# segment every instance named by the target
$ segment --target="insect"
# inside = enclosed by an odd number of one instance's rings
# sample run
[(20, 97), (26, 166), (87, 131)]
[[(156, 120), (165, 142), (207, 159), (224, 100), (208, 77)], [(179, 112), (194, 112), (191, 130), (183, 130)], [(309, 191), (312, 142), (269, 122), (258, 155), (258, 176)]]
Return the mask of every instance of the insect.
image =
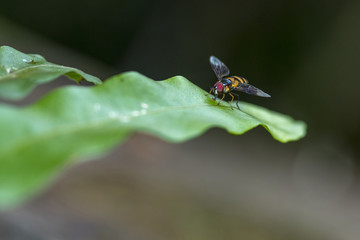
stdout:
[(230, 73), (230, 72), (227, 66), (217, 58), (214, 56), (210, 56), (210, 63), (213, 70), (218, 79), (218, 80), (210, 90), (209, 94), (214, 91), (214, 96), (213, 100), (215, 100), (219, 94), (222, 94), (222, 99), (218, 102), (218, 106), (222, 100), (223, 100), (226, 94), (229, 94), (232, 98), (230, 105), (233, 110), (232, 104), (234, 99), (234, 95), (237, 96), (236, 106), (240, 110), (238, 103), (239, 101), (239, 95), (234, 93), (233, 91), (238, 91), (246, 93), (252, 95), (263, 97), (271, 97), (270, 95), (255, 87), (249, 84), (245, 78), (238, 76), (233, 76), (227, 77)]

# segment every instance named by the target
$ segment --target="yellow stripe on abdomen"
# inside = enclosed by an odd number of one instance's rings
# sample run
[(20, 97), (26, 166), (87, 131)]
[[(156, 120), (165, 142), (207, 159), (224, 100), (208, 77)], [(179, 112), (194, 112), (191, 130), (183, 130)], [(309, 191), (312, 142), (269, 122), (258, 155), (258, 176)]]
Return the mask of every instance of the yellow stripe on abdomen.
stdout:
[(242, 83), (243, 83), (242, 79), (240, 77), (236, 76), (232, 76), (232, 77), (234, 80), (234, 85), (237, 85), (235, 86), (234, 86), (235, 88), (238, 84), (239, 86), (239, 82)]
[(246, 83), (248, 82), (245, 78), (237, 76), (235, 76), (233, 77), (240, 81), (240, 83), (243, 83), (241, 84)]
[(233, 76), (229, 78), (232, 80), (233, 80), (234, 84), (233, 82), (233, 87), (236, 87), (240, 84), (238, 83), (244, 84), (242, 83), (246, 83), (248, 82), (245, 78), (237, 76)]

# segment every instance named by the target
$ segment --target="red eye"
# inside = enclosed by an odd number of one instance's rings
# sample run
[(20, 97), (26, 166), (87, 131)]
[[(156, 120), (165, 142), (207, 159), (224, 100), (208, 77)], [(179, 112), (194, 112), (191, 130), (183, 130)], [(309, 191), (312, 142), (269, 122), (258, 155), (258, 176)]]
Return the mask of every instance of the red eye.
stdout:
[(214, 86), (220, 94), (221, 93), (223, 92), (223, 84), (219, 82), (218, 82), (217, 83), (216, 82)]

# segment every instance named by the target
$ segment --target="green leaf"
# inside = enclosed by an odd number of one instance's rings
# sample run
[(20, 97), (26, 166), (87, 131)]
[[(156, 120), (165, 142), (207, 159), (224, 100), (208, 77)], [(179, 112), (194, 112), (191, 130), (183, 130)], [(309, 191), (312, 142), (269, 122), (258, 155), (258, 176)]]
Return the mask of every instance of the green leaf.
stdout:
[(31, 92), (36, 85), (45, 83), (53, 80), (63, 75), (65, 75), (79, 83), (82, 79), (95, 84), (100, 84), (102, 83), (98, 78), (85, 73), (77, 69), (69, 67), (53, 64), (46, 61), (42, 56), (33, 54), (25, 54), (10, 47), (6, 46), (0, 46), (0, 98), (11, 100), (17, 100), (22, 98)]
[(304, 136), (306, 125), (300, 121), (295, 121), (289, 117), (251, 104), (240, 102), (241, 111), (236, 109), (230, 109), (229, 104), (225, 102), (218, 106), (207, 93), (183, 77), (178, 76), (162, 81), (154, 81), (136, 72), (128, 72), (111, 78), (102, 85), (88, 88), (77, 86), (65, 87), (54, 91), (35, 104), (25, 108), (18, 108), (0, 104), (0, 207), (4, 208), (13, 206), (23, 201), (45, 186), (66, 167), (82, 159), (92, 159), (101, 156), (135, 132), (141, 132), (153, 135), (171, 142), (180, 142), (198, 136), (210, 128), (215, 127), (223, 128), (233, 134), (241, 134), (259, 125), (264, 126), (274, 138), (282, 142), (298, 140)]

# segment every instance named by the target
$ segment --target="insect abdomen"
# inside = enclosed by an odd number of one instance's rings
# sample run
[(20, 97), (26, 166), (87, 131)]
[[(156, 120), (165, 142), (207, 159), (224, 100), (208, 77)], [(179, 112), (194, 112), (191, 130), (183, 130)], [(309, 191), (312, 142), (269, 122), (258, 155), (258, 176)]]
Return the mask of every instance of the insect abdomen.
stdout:
[(237, 87), (241, 84), (248, 83), (248, 82), (245, 78), (237, 76), (232, 76), (227, 79), (230, 79), (232, 82), (232, 87)]

